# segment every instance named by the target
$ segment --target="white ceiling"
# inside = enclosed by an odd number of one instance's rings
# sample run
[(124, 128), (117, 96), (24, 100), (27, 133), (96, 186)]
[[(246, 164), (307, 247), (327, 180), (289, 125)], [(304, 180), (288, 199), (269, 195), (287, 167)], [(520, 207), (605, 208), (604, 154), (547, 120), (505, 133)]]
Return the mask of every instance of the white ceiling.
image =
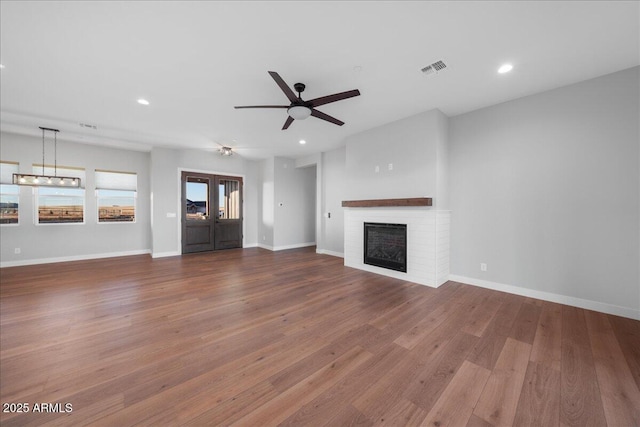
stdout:
[[(435, 108), (450, 116), (639, 65), (640, 61), (640, 3), (607, 1), (477, 2), (346, 2), (130, 2), (29, 2), (0, 1), (1, 127), (3, 131), (39, 135), (38, 126), (59, 127), (61, 139), (142, 150), (157, 146), (215, 150), (216, 143), (235, 146), (249, 159), (275, 155), (298, 157), (339, 147), (348, 135)], [(288, 130), (281, 131), (287, 110), (235, 110), (233, 105), (288, 104), (287, 99), (266, 71), (277, 71), (291, 87), (296, 81), (307, 84), (304, 100), (357, 88), (363, 95), (318, 108), (347, 123), (341, 127), (313, 118), (294, 122)], [(449, 67), (437, 75), (425, 76), (420, 68), (442, 59)], [(495, 70), (506, 61), (515, 65), (511, 74), (499, 75)], [(135, 102), (141, 96), (152, 103), (145, 108)], [(79, 123), (97, 125), (97, 130), (80, 128)], [(304, 147), (298, 144), (299, 138), (308, 141)]]

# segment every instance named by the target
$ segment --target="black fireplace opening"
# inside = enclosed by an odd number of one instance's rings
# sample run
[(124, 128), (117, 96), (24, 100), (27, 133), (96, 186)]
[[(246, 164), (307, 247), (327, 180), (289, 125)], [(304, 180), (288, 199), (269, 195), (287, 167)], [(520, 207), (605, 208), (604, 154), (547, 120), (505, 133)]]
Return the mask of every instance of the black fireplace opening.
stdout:
[(403, 272), (407, 272), (407, 241), (406, 224), (368, 223), (370, 222), (364, 222), (364, 263), (375, 266)]

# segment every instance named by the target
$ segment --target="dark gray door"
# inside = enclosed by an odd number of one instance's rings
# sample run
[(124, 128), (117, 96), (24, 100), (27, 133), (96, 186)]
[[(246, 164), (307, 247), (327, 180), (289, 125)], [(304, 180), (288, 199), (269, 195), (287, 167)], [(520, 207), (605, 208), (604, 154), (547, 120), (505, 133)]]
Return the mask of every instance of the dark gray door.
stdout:
[(214, 250), (214, 227), (215, 215), (212, 215), (212, 203), (214, 199), (214, 176), (204, 174), (188, 172), (182, 172), (182, 253), (188, 253)]
[(238, 248), (242, 247), (242, 221), (243, 183), (242, 178), (229, 176), (215, 176), (215, 185), (214, 204), (216, 208), (214, 230), (214, 245), (215, 249), (221, 249)]

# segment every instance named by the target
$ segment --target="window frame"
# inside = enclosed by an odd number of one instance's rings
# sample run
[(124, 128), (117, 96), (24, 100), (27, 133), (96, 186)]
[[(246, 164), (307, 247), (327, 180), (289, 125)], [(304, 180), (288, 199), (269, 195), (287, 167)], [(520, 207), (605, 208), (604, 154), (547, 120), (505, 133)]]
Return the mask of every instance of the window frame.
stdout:
[[(138, 207), (137, 198), (138, 194), (137, 187), (137, 172), (121, 171), (99, 169), (95, 169), (95, 189), (96, 223), (100, 225), (107, 224), (136, 224), (138, 217)], [(131, 197), (133, 200), (133, 220), (129, 221), (129, 220), (122, 221), (116, 220), (101, 220), (100, 213), (101, 208), (100, 201), (106, 198), (125, 198), (125, 196), (101, 196), (100, 191), (119, 191), (132, 193)], [(135, 185), (127, 184), (117, 184), (110, 183), (104, 184), (103, 178), (102, 180), (99, 174), (129, 175), (134, 177)]]
[[(2, 196), (17, 196), (17, 221), (8, 223), (0, 222), (0, 227), (14, 227), (20, 225), (20, 186), (13, 183), (13, 173), (19, 173), (19, 162), (8, 161), (4, 161), (0, 160), (0, 168), (3, 165), (9, 165), (11, 168), (10, 172), (11, 174), (11, 180), (4, 181), (0, 178), (0, 200), (2, 200)], [(16, 193), (3, 193), (1, 188), (5, 186), (17, 189)]]

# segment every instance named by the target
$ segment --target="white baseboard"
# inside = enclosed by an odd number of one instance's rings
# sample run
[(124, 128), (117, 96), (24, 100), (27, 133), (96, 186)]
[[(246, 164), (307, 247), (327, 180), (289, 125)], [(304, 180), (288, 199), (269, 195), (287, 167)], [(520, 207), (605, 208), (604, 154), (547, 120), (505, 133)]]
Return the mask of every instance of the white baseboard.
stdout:
[(146, 249), (143, 250), (115, 252), (96, 254), (89, 254), (73, 256), (34, 259), (14, 261), (0, 262), (0, 268), (8, 267), (55, 263), (64, 262), (86, 260), (117, 257), (136, 255), (151, 254), (150, 250)]
[(263, 244), (258, 243), (257, 245), (258, 247), (273, 251), (277, 251), (307, 247), (316, 245), (316, 243), (314, 242), (308, 242), (306, 243), (302, 243), (289, 245), (277, 246), (271, 246)]
[(344, 253), (340, 252), (333, 251), (324, 249), (318, 249), (317, 248), (316, 253), (320, 254), (324, 254), (342, 258), (344, 258)]
[(631, 308), (568, 296), (504, 284), (479, 279), (449, 274), (449, 280), (485, 288), (538, 299), (605, 313), (633, 319), (640, 320), (640, 310), (636, 310)]
[(244, 243), (243, 248), (248, 248), (259, 247), (259, 244), (257, 243), (247, 243), (249, 244), (245, 244)]
[(152, 258), (162, 258), (166, 257), (179, 256), (183, 254), (179, 251), (168, 251), (166, 252), (154, 252), (151, 254)]
[(272, 250), (276, 251), (292, 249), (300, 248), (314, 246), (316, 245), (316, 242), (305, 242), (307, 243), (302, 243), (289, 245), (277, 246)]

